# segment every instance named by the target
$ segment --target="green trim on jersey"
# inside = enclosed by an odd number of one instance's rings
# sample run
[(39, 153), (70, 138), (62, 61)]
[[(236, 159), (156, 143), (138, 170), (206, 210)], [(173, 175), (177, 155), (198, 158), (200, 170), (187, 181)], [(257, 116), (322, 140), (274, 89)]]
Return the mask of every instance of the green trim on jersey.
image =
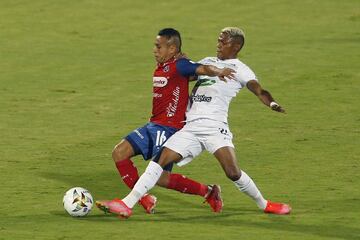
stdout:
[(198, 80), (195, 86), (195, 87), (204, 86), (208, 86), (212, 85), (216, 83), (216, 80), (206, 79), (200, 79), (202, 80)]

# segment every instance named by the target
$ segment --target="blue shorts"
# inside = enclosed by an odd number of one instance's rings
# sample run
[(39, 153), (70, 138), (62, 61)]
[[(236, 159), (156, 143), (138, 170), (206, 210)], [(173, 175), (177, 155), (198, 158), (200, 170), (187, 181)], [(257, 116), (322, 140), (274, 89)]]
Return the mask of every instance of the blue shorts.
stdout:
[[(142, 127), (136, 129), (124, 138), (132, 145), (136, 156), (137, 155), (141, 154), (145, 160), (151, 159), (158, 153), (162, 146), (174, 133), (178, 131), (178, 129), (166, 126), (164, 126), (149, 122)], [(173, 165), (172, 163), (164, 167), (164, 170), (171, 171)]]

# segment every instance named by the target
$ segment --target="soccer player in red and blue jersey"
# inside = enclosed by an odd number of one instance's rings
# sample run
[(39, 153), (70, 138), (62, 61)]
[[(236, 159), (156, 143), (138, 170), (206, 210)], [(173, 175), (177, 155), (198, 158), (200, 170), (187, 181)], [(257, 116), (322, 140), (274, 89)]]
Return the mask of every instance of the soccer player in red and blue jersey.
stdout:
[[(171, 28), (166, 28), (159, 31), (155, 41), (154, 50), (154, 54), (157, 64), (153, 77), (153, 98), (152, 115), (149, 122), (143, 126), (134, 130), (117, 144), (112, 152), (112, 156), (120, 175), (127, 186), (132, 189), (139, 178), (138, 171), (131, 158), (141, 154), (145, 161), (154, 157), (158, 152), (167, 139), (184, 126), (185, 114), (189, 96), (188, 91), (189, 79), (197, 75), (218, 76), (223, 79), (225, 77), (232, 78), (234, 71), (228, 68), (220, 69), (213, 66), (208, 66), (194, 63), (185, 58), (181, 58), (181, 38), (179, 32)], [(172, 163), (164, 168), (164, 171), (157, 184), (162, 187), (175, 190), (183, 193), (199, 195), (205, 197), (205, 201), (209, 203), (214, 212), (220, 212), (222, 208), (222, 200), (220, 194), (220, 188), (216, 185), (209, 186), (195, 181), (180, 174), (171, 173), (172, 167)], [(139, 203), (143, 206), (147, 213), (152, 213), (156, 204), (156, 198), (152, 195), (148, 194), (140, 199)], [(100, 209), (105, 210), (105, 205), (111, 205), (112, 201), (103, 201), (98, 206)]]

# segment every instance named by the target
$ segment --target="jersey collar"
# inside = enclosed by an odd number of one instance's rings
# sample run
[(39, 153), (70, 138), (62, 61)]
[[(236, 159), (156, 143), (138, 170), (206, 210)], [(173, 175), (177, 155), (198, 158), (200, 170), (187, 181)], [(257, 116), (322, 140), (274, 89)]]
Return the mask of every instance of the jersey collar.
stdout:
[(167, 61), (163, 63), (158, 63), (158, 65), (157, 63), (158, 67), (163, 67), (171, 63), (176, 61), (176, 60), (175, 56), (171, 58)]

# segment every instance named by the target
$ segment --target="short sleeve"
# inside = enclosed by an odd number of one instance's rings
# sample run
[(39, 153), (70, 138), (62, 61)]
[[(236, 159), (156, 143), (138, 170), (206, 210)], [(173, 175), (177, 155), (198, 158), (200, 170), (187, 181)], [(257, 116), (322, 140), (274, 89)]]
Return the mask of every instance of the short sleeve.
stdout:
[(205, 58), (204, 58), (197, 62), (200, 64), (205, 65), (206, 65), (206, 64), (208, 60), (209, 59), (211, 58), (207, 57)]
[(250, 80), (254, 80), (258, 81), (258, 80), (254, 72), (247, 66), (242, 66), (237, 69), (236, 78), (239, 81), (244, 88)]
[(182, 58), (178, 60), (177, 59), (176, 65), (177, 71), (183, 76), (187, 77), (191, 76), (195, 76), (196, 75), (196, 71), (197, 67), (201, 65), (202, 64), (192, 62), (188, 59)]

